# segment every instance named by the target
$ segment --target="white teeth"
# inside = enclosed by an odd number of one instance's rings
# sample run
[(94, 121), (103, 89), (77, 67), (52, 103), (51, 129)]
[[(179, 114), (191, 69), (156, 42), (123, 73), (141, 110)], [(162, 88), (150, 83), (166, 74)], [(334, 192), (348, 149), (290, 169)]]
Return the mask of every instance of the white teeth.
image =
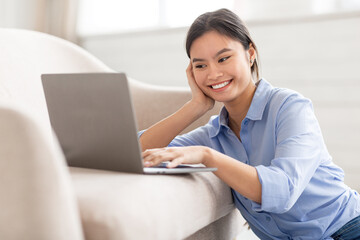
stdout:
[(220, 84), (210, 86), (214, 89), (218, 89), (224, 87), (230, 83), (230, 81), (227, 81)]

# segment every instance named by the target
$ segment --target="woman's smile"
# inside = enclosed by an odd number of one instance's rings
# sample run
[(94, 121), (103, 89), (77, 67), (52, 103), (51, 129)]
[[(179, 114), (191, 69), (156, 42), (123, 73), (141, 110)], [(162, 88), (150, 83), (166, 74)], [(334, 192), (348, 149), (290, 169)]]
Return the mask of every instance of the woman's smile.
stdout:
[(210, 87), (213, 91), (217, 92), (225, 90), (229, 85), (232, 81), (232, 80), (233, 79), (229, 80), (218, 83), (210, 85)]

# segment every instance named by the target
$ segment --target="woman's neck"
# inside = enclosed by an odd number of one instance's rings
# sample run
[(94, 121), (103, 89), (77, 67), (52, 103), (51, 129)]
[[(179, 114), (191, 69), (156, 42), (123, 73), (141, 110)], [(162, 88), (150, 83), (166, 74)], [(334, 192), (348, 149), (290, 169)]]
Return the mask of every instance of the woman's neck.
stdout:
[(256, 86), (254, 82), (252, 81), (251, 81), (248, 86), (247, 88), (239, 98), (232, 102), (224, 103), (225, 107), (228, 112), (229, 126), (238, 137), (241, 129), (241, 124), (243, 120), (246, 116), (251, 104), (254, 95), (256, 90)]

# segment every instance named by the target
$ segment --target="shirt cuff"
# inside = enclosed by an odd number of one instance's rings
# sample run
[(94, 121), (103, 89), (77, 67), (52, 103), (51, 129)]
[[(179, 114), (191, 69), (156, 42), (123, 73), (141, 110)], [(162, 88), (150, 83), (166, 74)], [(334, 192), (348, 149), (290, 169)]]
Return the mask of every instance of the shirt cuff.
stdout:
[(137, 134), (138, 140), (146, 130), (142, 130), (138, 132)]

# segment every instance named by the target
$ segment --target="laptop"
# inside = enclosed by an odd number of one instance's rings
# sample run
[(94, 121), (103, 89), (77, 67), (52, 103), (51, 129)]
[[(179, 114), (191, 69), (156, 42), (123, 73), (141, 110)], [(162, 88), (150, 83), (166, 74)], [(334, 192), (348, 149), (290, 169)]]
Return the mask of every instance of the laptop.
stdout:
[(131, 173), (170, 174), (181, 174), (194, 172), (213, 171), (218, 169), (195, 165), (181, 165), (176, 168), (167, 168), (166, 163), (153, 167), (144, 167), (137, 133), (137, 129), (128, 81), (126, 75), (122, 73), (76, 73), (74, 74), (43, 74), (41, 78), (51, 124), (57, 137), (69, 166), (116, 171)]

